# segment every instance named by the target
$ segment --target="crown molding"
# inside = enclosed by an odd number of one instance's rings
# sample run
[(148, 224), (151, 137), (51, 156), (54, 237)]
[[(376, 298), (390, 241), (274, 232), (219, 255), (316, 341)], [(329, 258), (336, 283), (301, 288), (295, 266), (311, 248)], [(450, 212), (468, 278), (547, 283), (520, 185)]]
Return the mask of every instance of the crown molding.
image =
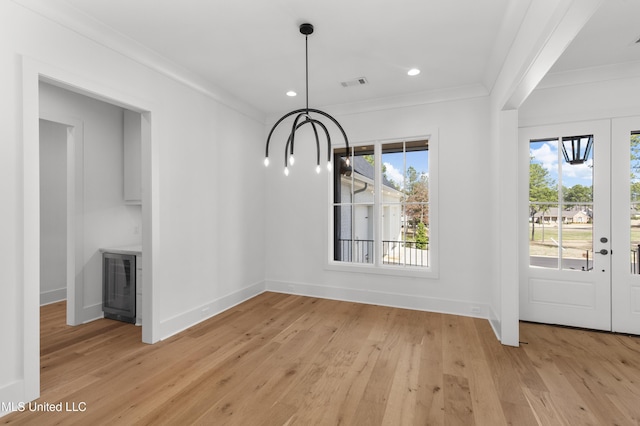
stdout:
[(47, 0), (11, 0), (16, 4), (58, 24), (65, 28), (102, 46), (112, 50), (146, 67), (205, 95), (210, 98), (242, 114), (261, 123), (265, 123), (265, 113), (250, 105), (204, 78), (186, 69), (180, 65), (164, 57), (155, 51), (124, 35), (92, 17), (63, 2)]
[(567, 86), (579, 85), (593, 83), (630, 78), (637, 78), (640, 73), (640, 61), (614, 64), (595, 67), (552, 73), (547, 74), (541, 81), (535, 90), (541, 90)]
[[(361, 101), (348, 103), (326, 105), (320, 108), (334, 115), (341, 115), (343, 116), (385, 110), (395, 109), (430, 104), (469, 99), (489, 96), (489, 91), (480, 83), (471, 85), (431, 90), (427, 91), (414, 92), (407, 94)], [(269, 114), (269, 119), (273, 120), (282, 115), (281, 113)]]

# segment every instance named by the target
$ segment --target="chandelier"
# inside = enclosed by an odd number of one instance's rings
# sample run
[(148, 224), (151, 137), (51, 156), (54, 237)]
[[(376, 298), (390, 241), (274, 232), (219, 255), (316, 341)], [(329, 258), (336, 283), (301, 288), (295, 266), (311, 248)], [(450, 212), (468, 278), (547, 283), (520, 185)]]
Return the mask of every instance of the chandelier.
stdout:
[(312, 113), (323, 116), (333, 122), (342, 134), (346, 148), (346, 164), (349, 165), (349, 145), (347, 136), (344, 130), (337, 120), (327, 113), (323, 111), (309, 107), (309, 94), (308, 83), (309, 79), (308, 64), (308, 35), (312, 34), (314, 30), (313, 25), (309, 23), (304, 23), (299, 26), (300, 31), (305, 37), (305, 63), (306, 107), (289, 112), (280, 118), (274, 125), (268, 135), (266, 143), (264, 165), (269, 166), (269, 146), (272, 135), (279, 124), (289, 117), (295, 115), (295, 117), (286, 144), (284, 154), (284, 171), (285, 175), (289, 176), (289, 165), (293, 165), (295, 161), (294, 156), (294, 145), (297, 130), (303, 126), (309, 124), (312, 128), (316, 144), (316, 172), (320, 173), (321, 169), (320, 162), (321, 164), (319, 129), (324, 133), (327, 143), (327, 170), (331, 171), (332, 167), (331, 160), (331, 139), (329, 131), (325, 125), (320, 121), (312, 116)]

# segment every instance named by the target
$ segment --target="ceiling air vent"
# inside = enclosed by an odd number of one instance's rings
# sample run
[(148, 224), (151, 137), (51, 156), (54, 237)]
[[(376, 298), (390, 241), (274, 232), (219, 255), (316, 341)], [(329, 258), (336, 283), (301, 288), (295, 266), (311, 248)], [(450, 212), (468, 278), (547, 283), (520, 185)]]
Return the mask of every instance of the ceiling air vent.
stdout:
[(357, 78), (350, 80), (341, 82), (341, 84), (344, 88), (349, 87), (367, 85), (368, 83), (367, 79), (364, 77), (359, 77), (361, 78)]

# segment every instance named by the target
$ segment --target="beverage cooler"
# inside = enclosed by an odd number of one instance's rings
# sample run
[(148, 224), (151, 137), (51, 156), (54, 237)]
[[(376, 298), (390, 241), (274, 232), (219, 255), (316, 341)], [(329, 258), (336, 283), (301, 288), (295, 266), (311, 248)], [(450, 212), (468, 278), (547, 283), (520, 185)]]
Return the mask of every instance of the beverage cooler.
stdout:
[(136, 323), (136, 255), (120, 254), (105, 252), (103, 254), (103, 307), (104, 317), (131, 323)]

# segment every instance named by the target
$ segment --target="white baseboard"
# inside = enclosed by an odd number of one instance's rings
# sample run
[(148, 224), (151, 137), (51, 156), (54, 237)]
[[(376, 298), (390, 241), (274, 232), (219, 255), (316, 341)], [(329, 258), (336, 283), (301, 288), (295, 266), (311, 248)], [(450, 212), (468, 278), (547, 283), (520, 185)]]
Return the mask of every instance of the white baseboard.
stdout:
[(55, 303), (64, 300), (66, 300), (67, 296), (67, 291), (66, 287), (57, 289), (43, 292), (40, 293), (40, 306)]
[(102, 309), (102, 303), (82, 307), (82, 317), (80, 323), (85, 323), (93, 321), (104, 317)]
[(490, 306), (483, 303), (427, 297), (418, 295), (412, 295), (329, 286), (286, 282), (266, 281), (266, 291), (268, 291), (344, 301), (416, 310), (480, 318), (489, 320)]
[(501, 321), (494, 309), (490, 307), (489, 312), (489, 317), (488, 319), (491, 326), (498, 340), (501, 341)]
[(264, 292), (265, 288), (264, 282), (258, 282), (235, 292), (203, 304), (196, 308), (160, 322), (159, 331), (160, 340), (163, 340), (233, 307)]
[(25, 389), (24, 382), (23, 380), (18, 380), (0, 387), (0, 417), (4, 416), (15, 411), (19, 411), (21, 403), (30, 401), (23, 401)]

